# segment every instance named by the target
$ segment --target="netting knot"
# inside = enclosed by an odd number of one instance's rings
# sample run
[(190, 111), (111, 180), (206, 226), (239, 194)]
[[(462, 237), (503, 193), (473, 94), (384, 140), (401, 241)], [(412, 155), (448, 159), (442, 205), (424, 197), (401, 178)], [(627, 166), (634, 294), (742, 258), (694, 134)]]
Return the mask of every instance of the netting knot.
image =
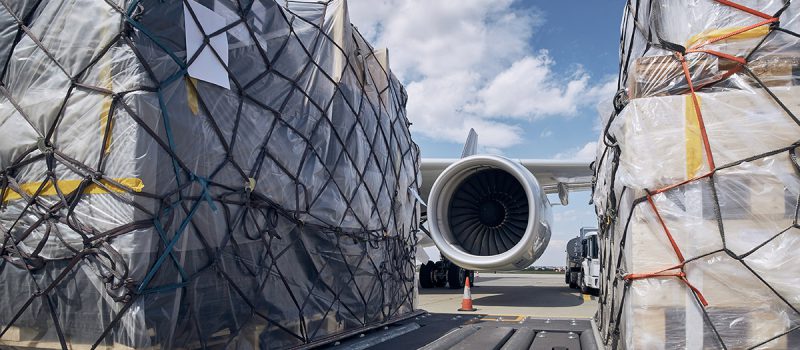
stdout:
[(613, 99), (613, 104), (615, 111), (617, 114), (621, 112), (629, 102), (629, 97), (627, 92), (625, 88), (621, 88), (623, 89), (618, 90)]
[(43, 137), (41, 137), (37, 139), (37, 147), (40, 152), (44, 154), (47, 154), (52, 153), (53, 149), (52, 145)]
[(245, 191), (248, 195), (254, 191), (256, 186), (257, 182), (255, 178), (249, 177), (245, 183), (244, 186)]

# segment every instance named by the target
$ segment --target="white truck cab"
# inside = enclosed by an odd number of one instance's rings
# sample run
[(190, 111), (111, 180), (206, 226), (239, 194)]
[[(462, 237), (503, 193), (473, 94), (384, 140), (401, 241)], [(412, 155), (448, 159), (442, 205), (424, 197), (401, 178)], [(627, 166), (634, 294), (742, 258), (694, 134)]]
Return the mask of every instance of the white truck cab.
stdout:
[(599, 255), (599, 245), (597, 232), (597, 228), (591, 228), (585, 227), (580, 229), (580, 235), (568, 242), (566, 251), (567, 253), (567, 263), (565, 275), (565, 282), (572, 288), (579, 288), (584, 293), (597, 293), (599, 289), (600, 262)]
[(599, 284), (600, 266), (598, 238), (597, 231), (592, 232), (588, 232), (585, 237), (581, 242), (582, 247), (581, 254), (582, 258), (581, 267), (581, 271), (579, 279), (579, 287), (583, 293), (590, 293), (599, 291), (600, 286)]

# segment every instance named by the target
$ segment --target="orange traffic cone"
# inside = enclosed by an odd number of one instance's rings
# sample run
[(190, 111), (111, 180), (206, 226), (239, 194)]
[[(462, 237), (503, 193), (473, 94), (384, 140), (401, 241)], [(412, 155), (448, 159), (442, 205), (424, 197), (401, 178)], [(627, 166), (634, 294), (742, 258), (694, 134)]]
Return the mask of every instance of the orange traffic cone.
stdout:
[(470, 287), (470, 281), (468, 276), (465, 281), (465, 284), (461, 308), (458, 309), (458, 311), (476, 311), (477, 309), (473, 307), (471, 294)]

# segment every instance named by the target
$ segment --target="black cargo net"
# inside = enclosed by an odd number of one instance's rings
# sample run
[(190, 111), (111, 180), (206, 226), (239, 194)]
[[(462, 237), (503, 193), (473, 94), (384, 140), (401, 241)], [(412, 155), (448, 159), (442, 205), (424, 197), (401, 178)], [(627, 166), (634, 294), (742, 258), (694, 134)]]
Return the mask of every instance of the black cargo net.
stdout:
[[(667, 41), (658, 28), (679, 23), (657, 23), (660, 15), (681, 3), (628, 0), (621, 31), (619, 90), (614, 100), (614, 111), (605, 124), (601, 154), (595, 164), (594, 198), (600, 226), (601, 250), (601, 278), (600, 309), (596, 316), (605, 344), (611, 349), (626, 348), (800, 348), (800, 317), (796, 268), (768, 259), (796, 255), (798, 231), (800, 163), (797, 158), (800, 136), (797, 100), (787, 101), (792, 91), (775, 86), (797, 86), (800, 63), (796, 49), (800, 35), (782, 26), (782, 22), (797, 21), (798, 5), (779, 0), (779, 10), (770, 14), (727, 0), (707, 1), (708, 5), (736, 16), (751, 16), (743, 27), (714, 28), (686, 45)], [(648, 132), (646, 124), (635, 131), (625, 120), (643, 112), (646, 118), (662, 118), (651, 125), (685, 122), (661, 110), (670, 96), (680, 96), (685, 103), (686, 129), (687, 154), (685, 179), (654, 188), (632, 186), (631, 181), (643, 181), (651, 169), (635, 169), (636, 157), (653, 157), (652, 165), (676, 156), (668, 150), (655, 148), (649, 155), (622, 140), (636, 133)], [(754, 128), (752, 137), (732, 140), (752, 148), (746, 156), (731, 160), (725, 148), (735, 144), (710, 134), (719, 130), (707, 130), (705, 99), (714, 100), (716, 92), (725, 93), (739, 91), (752, 92), (741, 99), (760, 97), (759, 104), (739, 108), (764, 120)], [(754, 40), (743, 56), (710, 49), (711, 45), (744, 38)], [(780, 190), (780, 200), (759, 200), (768, 196), (767, 185)], [(794, 133), (795, 138), (775, 146), (785, 133)], [(725, 15), (709, 12), (708, 19), (718, 20)], [(774, 134), (775, 140), (758, 141), (766, 129), (767, 139)], [(695, 142), (697, 152), (689, 154), (689, 142)], [(658, 173), (656, 182), (671, 175)], [(699, 334), (699, 340), (690, 340), (690, 333)], [(701, 284), (691, 277), (701, 275)], [(777, 84), (776, 75), (786, 79)], [(767, 117), (777, 114), (779, 121)], [(690, 325), (691, 314), (697, 315)]]
[[(415, 243), (419, 214), (412, 192), (418, 188), (418, 150), (410, 136), (405, 111), (406, 92), (388, 69), (388, 53), (372, 48), (348, 21), (345, 1), (187, 1), (98, 1), (81, 2), (0, 0), (0, 62), (2, 69), (0, 96), (0, 217), (2, 244), (0, 267), (0, 343), (1, 347), (92, 348), (280, 348), (301, 346), (392, 321), (413, 312)], [(190, 66), (210, 56), (212, 64), (200, 68), (227, 77), (229, 89), (189, 76)], [(183, 31), (191, 23), (202, 33), (200, 49), (187, 55)], [(206, 10), (225, 18), (219, 28), (207, 33)], [(228, 51), (213, 45), (224, 37)]]

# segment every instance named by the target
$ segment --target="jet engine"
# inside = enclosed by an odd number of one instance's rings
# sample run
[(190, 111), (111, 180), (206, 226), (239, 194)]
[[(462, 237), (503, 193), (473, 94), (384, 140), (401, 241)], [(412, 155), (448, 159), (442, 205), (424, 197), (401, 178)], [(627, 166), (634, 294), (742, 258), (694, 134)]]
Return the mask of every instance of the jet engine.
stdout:
[(470, 270), (506, 271), (523, 269), (531, 265), (543, 252), (549, 241), (551, 216), (549, 202), (534, 176), (518, 162), (504, 157), (491, 155), (477, 155), (464, 158), (446, 168), (433, 184), (428, 200), (428, 222), (432, 239), (442, 254), (455, 264)]

